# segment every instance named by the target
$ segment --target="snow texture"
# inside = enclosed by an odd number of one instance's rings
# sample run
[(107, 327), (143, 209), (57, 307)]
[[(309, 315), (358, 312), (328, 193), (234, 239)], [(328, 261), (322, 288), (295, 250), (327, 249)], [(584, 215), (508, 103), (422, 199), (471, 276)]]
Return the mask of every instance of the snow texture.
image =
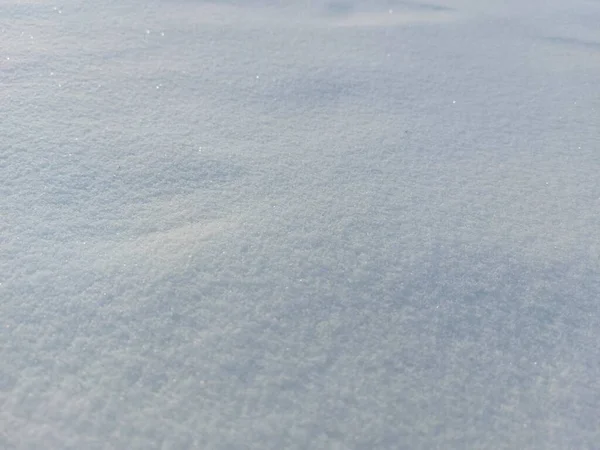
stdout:
[(598, 1), (355, 0), (242, 1), (152, 0), (87, 1), (0, 0), (0, 448), (4, 450), (373, 449), (593, 449), (600, 441), (600, 89), (600, 5)]

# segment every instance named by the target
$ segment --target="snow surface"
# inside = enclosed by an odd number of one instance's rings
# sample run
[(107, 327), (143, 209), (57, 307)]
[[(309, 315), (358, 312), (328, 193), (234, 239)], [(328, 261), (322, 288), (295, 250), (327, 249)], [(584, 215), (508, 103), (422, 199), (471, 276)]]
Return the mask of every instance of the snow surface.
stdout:
[(591, 449), (600, 442), (600, 88), (600, 1), (447, 0), (434, 2), (387, 0), (219, 1), (167, 0), (86, 2), (82, 0), (0, 0), (0, 449), (134, 449)]

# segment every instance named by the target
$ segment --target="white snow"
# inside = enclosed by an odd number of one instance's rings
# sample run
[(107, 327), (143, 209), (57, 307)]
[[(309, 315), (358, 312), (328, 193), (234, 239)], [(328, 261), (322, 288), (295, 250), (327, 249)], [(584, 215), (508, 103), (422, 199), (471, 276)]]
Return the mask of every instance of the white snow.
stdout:
[(597, 423), (600, 388), (599, 144), (600, 4), (583, 0), (531, 2), (313, 0), (309, 2), (234, 1), (92, 2), (69, 0), (60, 4), (4, 1), (0, 74), (0, 449), (413, 449), (592, 448), (600, 439)]

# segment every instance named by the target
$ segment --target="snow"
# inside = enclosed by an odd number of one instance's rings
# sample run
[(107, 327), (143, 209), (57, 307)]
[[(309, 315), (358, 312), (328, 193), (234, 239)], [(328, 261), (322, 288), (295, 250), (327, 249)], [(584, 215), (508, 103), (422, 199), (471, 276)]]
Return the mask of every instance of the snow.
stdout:
[(596, 418), (600, 399), (600, 242), (598, 237), (600, 182), (598, 79), (600, 75), (600, 4), (582, 0), (485, 3), (471, 0), (302, 2), (244, 1), (129, 1), (97, 3), (68, 0), (60, 4), (4, 1), (0, 78), (0, 449), (263, 449), (592, 448), (600, 439)]

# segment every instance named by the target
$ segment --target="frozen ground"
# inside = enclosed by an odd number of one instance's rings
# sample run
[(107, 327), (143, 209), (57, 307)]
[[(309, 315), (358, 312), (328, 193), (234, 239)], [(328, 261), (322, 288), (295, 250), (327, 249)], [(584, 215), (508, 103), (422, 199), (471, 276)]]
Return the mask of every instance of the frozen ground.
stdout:
[(0, 0), (0, 448), (4, 450), (303, 449), (591, 449), (600, 442), (600, 130), (600, 1), (383, 1), (177, 1)]

